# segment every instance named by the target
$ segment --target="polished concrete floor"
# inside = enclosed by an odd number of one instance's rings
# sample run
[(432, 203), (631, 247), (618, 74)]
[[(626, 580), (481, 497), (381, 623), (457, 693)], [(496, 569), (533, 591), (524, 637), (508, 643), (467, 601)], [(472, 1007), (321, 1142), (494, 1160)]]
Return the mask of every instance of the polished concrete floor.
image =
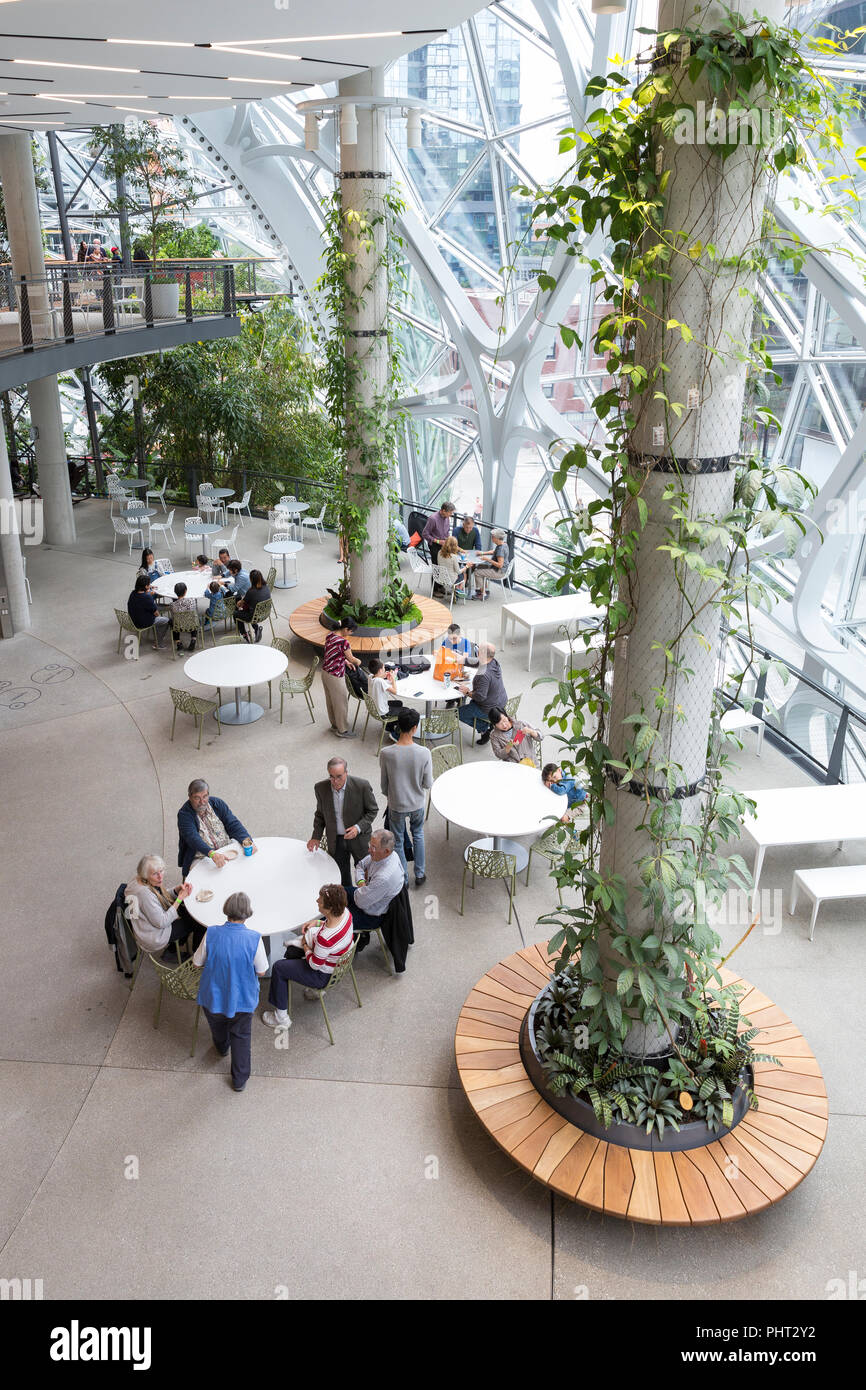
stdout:
[[(107, 502), (90, 501), (75, 508), (80, 541), (72, 548), (30, 547), (33, 630), (0, 645), (3, 889), (0, 992), (0, 1278), (42, 1278), (45, 1298), (270, 1298), (321, 1291), (374, 1298), (814, 1299), (863, 1261), (859, 1161), (866, 1139), (862, 1085), (863, 907), (826, 906), (810, 944), (807, 909), (786, 915), (791, 872), (799, 865), (839, 861), (828, 849), (770, 853), (762, 877), (764, 920), (731, 962), (790, 1013), (809, 1039), (824, 1070), (832, 1105), (828, 1144), (814, 1172), (790, 1197), (763, 1215), (718, 1230), (656, 1230), (600, 1217), (550, 1194), (513, 1166), (480, 1128), (464, 1100), (453, 1061), (453, 1029), (463, 999), (489, 965), (521, 946), (518, 924), (506, 925), (506, 895), (498, 883), (469, 892), (466, 917), (458, 916), (462, 848), (473, 836), (453, 827), (449, 842), (435, 810), (428, 821), (428, 882), (413, 895), (416, 939), (405, 976), (389, 975), (375, 946), (358, 960), (361, 1011), (348, 988), (331, 996), (336, 1046), (329, 1046), (319, 1006), (298, 1000), (287, 1050), (256, 1020), (251, 1083), (237, 1096), (204, 1028), (190, 1059), (192, 1008), (168, 999), (158, 1032), (151, 1027), (156, 981), (146, 967), (131, 996), (104, 941), (103, 916), (117, 886), (149, 850), (176, 864), (176, 816), (191, 777), (203, 775), (257, 835), (310, 836), (313, 785), (336, 750), (378, 787), (374, 737), (340, 744), (328, 731), (318, 682), (315, 726), (297, 699), (280, 726), (276, 708), (252, 726), (207, 730), (197, 753), (191, 719), (181, 718), (172, 744), (169, 685), (189, 686), (179, 661), (145, 647), (138, 662), (117, 655), (114, 607), (124, 607), (135, 566), (124, 549), (112, 554)], [(337, 576), (335, 540), (305, 544), (297, 589), (275, 591), (279, 635), (288, 635), (287, 615)], [(522, 716), (540, 720), (549, 687), (531, 683), (547, 671), (547, 643), (537, 639), (531, 674), (522, 635), (501, 655), (509, 693), (523, 692)], [(803, 776), (767, 744), (758, 761), (748, 734), (738, 781), (744, 787), (796, 785)], [(544, 937), (537, 920), (555, 898), (540, 866), (516, 897), (525, 940)], [(500, 596), (459, 611), (469, 634), (498, 639)], [(265, 567), (265, 524), (255, 521), (241, 532), (243, 560)], [(728, 949), (745, 929), (736, 909), (721, 933)], [(311, 652), (296, 642), (293, 668), (300, 674)], [(866, 846), (852, 841), (841, 860), (856, 863)], [(491, 757), (486, 748), (466, 751), (468, 760)], [(553, 736), (545, 739), (545, 757), (557, 756)]]

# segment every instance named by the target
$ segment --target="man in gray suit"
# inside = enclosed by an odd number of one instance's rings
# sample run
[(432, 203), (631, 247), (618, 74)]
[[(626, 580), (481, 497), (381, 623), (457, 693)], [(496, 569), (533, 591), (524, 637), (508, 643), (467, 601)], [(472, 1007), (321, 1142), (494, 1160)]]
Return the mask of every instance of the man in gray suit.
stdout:
[(328, 779), (315, 784), (316, 806), (312, 837), (307, 843), (308, 850), (312, 851), (318, 848), (324, 830), (327, 835), (327, 849), (339, 865), (343, 886), (352, 886), (351, 860), (356, 863), (368, 854), (371, 829), (379, 808), (370, 783), (362, 778), (349, 776), (345, 759), (334, 756), (327, 763)]

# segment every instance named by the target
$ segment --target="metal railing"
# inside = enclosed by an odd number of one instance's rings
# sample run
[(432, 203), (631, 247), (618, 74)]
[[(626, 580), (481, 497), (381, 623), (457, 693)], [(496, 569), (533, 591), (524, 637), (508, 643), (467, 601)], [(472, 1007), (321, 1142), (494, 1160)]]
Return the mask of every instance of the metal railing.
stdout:
[(202, 262), (161, 264), (157, 272), (144, 267), (127, 271), (112, 262), (102, 266), (86, 264), (48, 266), (44, 277), (14, 276), (9, 266), (0, 267), (0, 311), (17, 316), (17, 343), (0, 346), (0, 354), (28, 352), (60, 342), (69, 343), (172, 322), (191, 322), (204, 317), (236, 317), (237, 309), (234, 262), (217, 261), (202, 269)]

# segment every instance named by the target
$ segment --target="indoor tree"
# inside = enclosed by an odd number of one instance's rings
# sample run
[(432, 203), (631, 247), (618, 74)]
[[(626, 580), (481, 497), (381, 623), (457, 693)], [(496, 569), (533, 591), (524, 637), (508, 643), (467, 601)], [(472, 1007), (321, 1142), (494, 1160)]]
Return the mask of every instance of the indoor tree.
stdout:
[(193, 206), (200, 195), (204, 180), (191, 169), (185, 149), (177, 139), (154, 123), (146, 121), (133, 121), (107, 129), (97, 128), (89, 144), (90, 155), (100, 159), (107, 182), (104, 189), (108, 210), (114, 213), (125, 213), (133, 223), (143, 227), (151, 263), (155, 267), (162, 240), (176, 230), (179, 213)]

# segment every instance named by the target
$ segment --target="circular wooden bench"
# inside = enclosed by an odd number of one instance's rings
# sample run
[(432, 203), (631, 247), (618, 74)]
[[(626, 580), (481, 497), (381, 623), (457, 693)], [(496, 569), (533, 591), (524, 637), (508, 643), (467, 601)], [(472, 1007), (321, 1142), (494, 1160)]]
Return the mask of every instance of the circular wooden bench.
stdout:
[[(405, 633), (396, 635), (392, 632), (386, 636), (350, 636), (351, 650), (357, 654), (372, 654), (384, 651), (408, 651), (434, 640), (444, 634), (452, 620), (451, 611), (440, 602), (414, 593), (413, 600), (422, 613), (422, 620), (418, 626)], [(290, 628), (295, 635), (317, 647), (323, 648), (329, 631), (319, 623), (319, 616), (329, 599), (326, 595), (309, 601), (294, 610), (289, 619)]]
[(822, 1149), (827, 1130), (828, 1102), (819, 1065), (798, 1029), (772, 1001), (736, 974), (722, 970), (724, 984), (742, 984), (741, 1009), (760, 1031), (754, 1041), (756, 1049), (777, 1056), (782, 1065), (756, 1064), (754, 1089), (759, 1103), (730, 1134), (704, 1147), (676, 1153), (651, 1152), (610, 1144), (584, 1133), (551, 1108), (531, 1083), (519, 1055), (518, 1038), (521, 1019), (552, 973), (545, 946), (536, 944), (504, 959), (481, 978), (467, 998), (457, 1023), (456, 1062), (466, 1096), (488, 1133), (528, 1173), (562, 1195), (600, 1212), (652, 1225), (699, 1226), (739, 1219), (773, 1205), (797, 1186), (811, 1170)]

